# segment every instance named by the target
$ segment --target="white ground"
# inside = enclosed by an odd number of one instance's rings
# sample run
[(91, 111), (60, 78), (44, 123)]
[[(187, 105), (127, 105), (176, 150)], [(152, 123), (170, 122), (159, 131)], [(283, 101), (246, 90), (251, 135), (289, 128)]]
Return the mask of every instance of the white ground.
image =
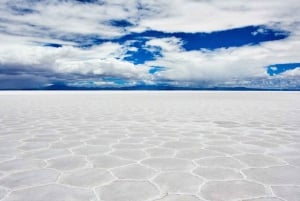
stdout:
[(156, 201), (198, 201), (202, 200), (221, 201), (241, 200), (254, 201), (300, 201), (300, 92), (294, 92), (0, 92), (0, 201), (7, 201)]

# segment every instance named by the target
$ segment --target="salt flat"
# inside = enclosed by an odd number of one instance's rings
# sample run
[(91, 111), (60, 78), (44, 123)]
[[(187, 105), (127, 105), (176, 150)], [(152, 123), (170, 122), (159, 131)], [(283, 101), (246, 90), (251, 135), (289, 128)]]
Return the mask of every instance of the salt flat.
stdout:
[(44, 92), (0, 92), (0, 201), (159, 201), (284, 201), (300, 201), (300, 92), (294, 92), (135, 92)]

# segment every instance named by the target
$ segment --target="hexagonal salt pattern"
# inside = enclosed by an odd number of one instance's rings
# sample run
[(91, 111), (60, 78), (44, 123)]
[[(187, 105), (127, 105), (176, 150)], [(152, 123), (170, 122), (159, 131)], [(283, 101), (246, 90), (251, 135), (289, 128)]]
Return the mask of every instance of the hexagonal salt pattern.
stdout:
[(160, 201), (299, 201), (300, 195), (300, 111), (300, 93), (294, 92), (83, 92), (0, 92), (0, 201)]
[(22, 201), (26, 200), (35, 201), (56, 201), (60, 200), (67, 201), (83, 201), (81, 200), (90, 201), (95, 201), (96, 197), (93, 191), (85, 189), (77, 188), (73, 188), (66, 186), (56, 184), (52, 184), (50, 185), (35, 187), (33, 187), (25, 189), (14, 191), (3, 201)]
[(231, 181), (212, 181), (205, 184), (201, 190), (201, 192), (202, 196), (208, 200), (217, 201), (225, 201), (238, 200), (254, 197), (262, 196), (267, 195), (267, 191), (265, 187), (263, 185), (252, 182), (240, 180), (235, 180)]

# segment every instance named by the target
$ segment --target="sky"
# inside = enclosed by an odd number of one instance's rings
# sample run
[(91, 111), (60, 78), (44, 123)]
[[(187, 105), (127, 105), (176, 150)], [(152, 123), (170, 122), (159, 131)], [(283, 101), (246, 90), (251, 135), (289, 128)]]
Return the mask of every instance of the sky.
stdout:
[(164, 87), (197, 88), (234, 87), (268, 89), (300, 89), (300, 5), (299, 0), (188, 0), (0, 0), (0, 89), (38, 89), (73, 88), (93, 89), (104, 88), (157, 88)]

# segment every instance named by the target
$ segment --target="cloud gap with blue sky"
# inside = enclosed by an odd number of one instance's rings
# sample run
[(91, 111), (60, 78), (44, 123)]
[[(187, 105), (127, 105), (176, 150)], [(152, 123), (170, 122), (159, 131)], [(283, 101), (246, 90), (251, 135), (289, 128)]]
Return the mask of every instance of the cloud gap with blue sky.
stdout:
[(300, 89), (300, 16), (299, 12), (300, 4), (295, 0), (281, 0), (267, 1), (255, 0), (248, 2), (233, 0), (224, 1), (212, 0), (167, 0), (163, 1), (151, 0), (25, 0), (1, 0), (0, 5), (1, 16), (0, 21), (0, 89), (37, 89), (77, 87), (89, 89), (102, 88), (143, 88), (147, 89), (174, 88), (209, 88), (236, 87), (274, 89)]

